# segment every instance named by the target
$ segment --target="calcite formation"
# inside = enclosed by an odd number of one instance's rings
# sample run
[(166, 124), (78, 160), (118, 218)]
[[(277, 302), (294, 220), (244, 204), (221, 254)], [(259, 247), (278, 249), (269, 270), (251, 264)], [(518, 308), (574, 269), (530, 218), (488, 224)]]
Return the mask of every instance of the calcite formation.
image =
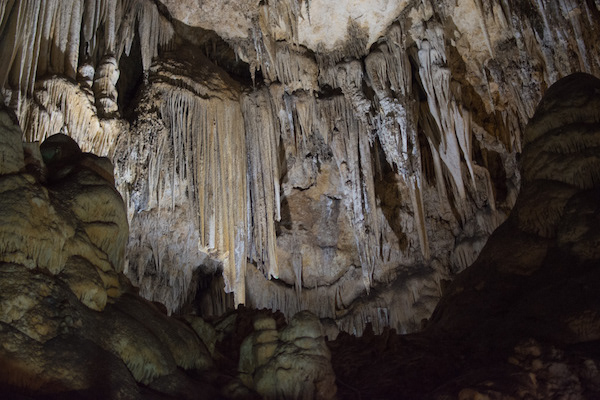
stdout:
[(336, 399), (335, 377), (330, 361), (331, 355), (324, 338), (324, 330), (318, 318), (305, 310), (291, 318), (289, 325), (279, 332), (276, 328), (276, 322), (272, 317), (258, 316), (253, 323), (254, 332), (245, 339), (241, 346), (240, 353), (239, 369), (243, 383), (256, 391), (266, 399), (290, 398), (299, 399)]
[[(599, 210), (600, 78), (578, 72), (556, 82), (547, 91), (524, 132), (522, 155), (522, 188), (510, 216), (491, 235), (474, 264), (460, 274), (448, 285), (435, 311), (421, 332), (401, 336), (387, 326), (379, 336), (372, 333), (379, 320), (370, 321), (360, 337), (339, 333), (337, 322), (304, 310), (287, 319), (282, 314), (241, 308), (209, 321), (190, 313), (184, 320), (167, 316), (165, 308), (140, 297), (124, 275), (128, 211), (114, 184), (109, 159), (82, 152), (71, 138), (62, 134), (51, 136), (42, 143), (22, 143), (23, 134), (13, 111), (0, 109), (0, 393), (5, 397), (153, 399), (170, 398), (196, 399), (199, 393), (208, 398), (324, 399), (353, 397), (459, 399), (504, 398), (596, 398), (600, 393), (600, 362), (597, 349), (600, 336), (599, 270)], [(305, 221), (319, 242), (331, 239), (318, 234), (326, 229), (353, 238), (352, 225), (335, 225), (332, 215), (292, 214), (310, 206), (317, 208), (316, 189), (329, 187), (331, 175), (324, 170), (312, 176), (317, 180), (288, 200), (302, 206), (288, 205), (278, 210), (290, 237), (298, 227), (292, 221)], [(246, 282), (262, 282), (264, 271), (247, 269)], [(161, 127), (150, 118), (144, 126), (161, 140)], [(309, 238), (293, 256), (291, 263), (303, 262)], [(200, 168), (195, 176), (205, 180), (208, 199), (214, 184)], [(170, 176), (156, 172), (162, 188), (168, 193)], [(213, 145), (235, 148), (235, 135)], [(236, 213), (221, 206), (211, 209), (225, 218)], [(226, 240), (225, 229), (208, 235), (208, 240)], [(415, 300), (427, 278), (414, 279)], [(223, 123), (217, 110), (208, 109), (215, 124)], [(305, 296), (308, 290), (297, 285), (291, 288), (297, 296)], [(356, 280), (365, 282), (364, 269), (355, 268)], [(398, 297), (384, 299), (391, 304), (403, 303), (401, 289)], [(134, 148), (143, 153), (145, 141), (141, 139)], [(302, 280), (317, 279), (314, 275), (299, 275)], [(292, 179), (302, 183), (304, 175), (299, 173)], [(219, 164), (212, 174), (229, 167)], [(382, 308), (379, 319), (390, 318)], [(173, 118), (167, 111), (158, 120)], [(216, 251), (212, 256), (228, 261)], [(204, 85), (185, 90), (203, 90)], [(219, 184), (232, 185), (225, 178)]]
[(597, 177), (600, 139), (600, 78), (578, 72), (560, 80), (548, 89), (525, 131), (522, 162), (523, 168), (522, 188), (511, 215), (490, 237), (475, 263), (457, 276), (448, 287), (425, 329), (419, 333), (401, 336), (389, 331), (379, 337), (370, 332), (359, 339), (343, 334), (331, 347), (340, 397), (452, 399), (542, 399), (559, 398), (588, 399), (600, 397), (600, 358), (598, 352), (600, 333), (600, 302), (596, 294), (600, 288), (600, 253), (597, 245), (600, 238), (600, 182)]
[(17, 113), (25, 138), (35, 142), (60, 131), (74, 138), (83, 149), (111, 158), (116, 167), (116, 184), (126, 203), (130, 231), (125, 271), (146, 298), (163, 302), (171, 313), (191, 304), (199, 290), (197, 308), (217, 312), (238, 304), (281, 310), (289, 317), (304, 309), (334, 321), (341, 330), (360, 334), (369, 321), (379, 333), (387, 325), (401, 332), (418, 330), (436, 306), (444, 285), (475, 260), (492, 231), (506, 218), (515, 201), (521, 181), (517, 159), (523, 148), (523, 130), (547, 86), (575, 71), (600, 75), (600, 53), (596, 39), (600, 18), (599, 3), (588, 0), (549, 1), (475, 0), (338, 1), (168, 1), (71, 0), (62, 2), (0, 1), (0, 84), (3, 102)]
[(128, 232), (128, 226), (125, 206), (112, 181), (112, 165), (108, 159), (82, 152), (68, 136), (50, 137), (42, 144), (43, 154), (38, 143), (23, 144), (21, 130), (8, 111), (0, 109), (0, 148), (0, 269), (2, 277), (0, 281), (0, 389), (4, 394), (35, 393), (58, 398), (69, 397), (144, 398), (140, 384), (150, 385), (159, 378), (178, 376), (178, 369), (203, 371), (212, 365), (212, 360), (203, 342), (193, 329), (184, 323), (168, 317), (155, 306), (140, 297), (122, 273)]

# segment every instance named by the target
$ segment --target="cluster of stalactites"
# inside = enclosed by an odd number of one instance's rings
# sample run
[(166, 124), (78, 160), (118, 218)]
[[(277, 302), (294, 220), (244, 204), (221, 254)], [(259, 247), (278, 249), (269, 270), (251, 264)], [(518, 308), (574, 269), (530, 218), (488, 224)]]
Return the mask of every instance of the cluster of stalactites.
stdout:
[[(286, 83), (299, 82), (302, 78), (302, 62), (290, 62), (289, 58), (296, 56), (295, 52), (289, 53), (288, 44), (298, 44), (298, 22), (301, 6), (297, 0), (293, 0), (289, 2), (284, 1), (268, 2), (259, 6), (259, 11), (251, 32), (251, 43), (247, 45), (239, 45), (236, 50), (237, 54), (243, 59), (248, 61), (253, 79), (257, 70), (261, 70), (266, 79), (272, 81), (279, 80)], [(273, 29), (277, 26), (281, 29)]]
[[(240, 54), (250, 61), (252, 72), (260, 68), (269, 87), (242, 95), (241, 103), (246, 139), (247, 158), (246, 231), (235, 235), (236, 258), (244, 253), (266, 277), (278, 278), (275, 225), (280, 217), (280, 191), (278, 155), (280, 143), (293, 143), (294, 151), (301, 154), (309, 136), (318, 134), (331, 149), (344, 186), (344, 201), (354, 232), (366, 290), (373, 284), (374, 271), (381, 263), (381, 242), (385, 225), (380, 219), (373, 183), (372, 149), (375, 139), (408, 190), (423, 259), (427, 260), (431, 254), (427, 229), (427, 212), (423, 194), (426, 189), (420, 148), (428, 146), (440, 203), (454, 202), (460, 217), (471, 218), (473, 211), (468, 205), (470, 190), (487, 192), (487, 203), (493, 212), (496, 204), (490, 175), (473, 161), (473, 143), (475, 130), (482, 137), (480, 147), (486, 147), (490, 134), (474, 122), (471, 110), (466, 105), (458, 82), (453, 80), (446, 31), (432, 18), (420, 29), (407, 29), (399, 23), (393, 25), (362, 64), (358, 59), (324, 67), (294, 44), (297, 38), (293, 25), (297, 9), (273, 10), (264, 6), (253, 34), (253, 54)], [(498, 139), (504, 153), (519, 150), (520, 127), (530, 113), (527, 99), (521, 99), (514, 110), (503, 110), (506, 129), (514, 137)], [(486, 57), (495, 57), (495, 52), (488, 5), (476, 1)], [(236, 291), (236, 303), (244, 302), (243, 288), (230, 283), (241, 282), (246, 272), (237, 261), (225, 267), (227, 288)], [(270, 19), (283, 15), (290, 26), (289, 36), (283, 42), (270, 29)], [(320, 100), (312, 95), (324, 84), (340, 90), (339, 94)], [(489, 233), (499, 222), (499, 218), (489, 217), (491, 222), (481, 221), (481, 229)], [(499, 79), (482, 67), (486, 84)], [(367, 98), (363, 88), (365, 83), (374, 91), (374, 98)], [(500, 107), (490, 95), (487, 111)], [(511, 25), (516, 33), (515, 22), (501, 17), (503, 26)], [(414, 87), (416, 80), (423, 90), (423, 102)], [(226, 246), (216, 245), (224, 255), (232, 253)], [(302, 286), (301, 272), (298, 276), (297, 288)], [(590, 58), (582, 54), (582, 64)], [(463, 256), (465, 266), (471, 258)], [(209, 204), (199, 204), (200, 211)], [(239, 47), (238, 53), (249, 50)], [(227, 230), (235, 233), (231, 224)], [(517, 116), (515, 122), (508, 114)]]
[[(163, 91), (160, 106), (160, 116), (169, 132), (161, 137), (161, 143), (155, 149), (155, 155), (150, 162), (148, 174), (149, 193), (163, 193), (162, 186), (169, 186), (172, 190), (165, 194), (167, 203), (161, 206), (174, 208), (173, 199), (189, 197), (195, 212), (193, 224), (199, 231), (199, 250), (208, 254), (215, 254), (223, 263), (225, 286), (226, 291), (235, 293), (236, 304), (243, 304), (245, 297), (245, 284), (247, 220), (251, 216), (247, 213), (246, 146), (244, 131), (244, 123), (238, 102), (215, 98), (205, 99), (186, 89), (171, 87)], [(177, 193), (176, 180), (188, 182), (191, 190), (187, 193)], [(165, 165), (160, 156), (164, 154), (172, 154), (172, 165), (165, 170)], [(150, 202), (149, 208), (161, 207), (160, 198), (156, 203)]]
[(372, 52), (365, 60), (365, 67), (369, 81), (376, 95), (379, 110), (371, 116), (371, 124), (376, 127), (377, 137), (386, 156), (387, 161), (396, 168), (400, 177), (409, 191), (410, 195), (422, 253), (425, 259), (429, 259), (430, 253), (425, 218), (422, 191), (422, 173), (420, 148), (417, 130), (418, 118), (418, 104), (413, 91), (413, 80), (411, 66), (408, 54), (408, 42), (407, 33), (402, 25), (396, 23), (389, 30), (384, 41), (379, 45), (377, 51)]
[[(334, 68), (319, 75), (319, 82), (342, 89), (340, 95), (321, 100), (303, 90), (295, 91), (287, 85), (271, 84), (269, 90), (263, 90), (248, 97), (243, 108), (248, 138), (250, 178), (260, 181), (251, 187), (252, 204), (250, 208), (253, 218), (251, 229), (255, 231), (253, 245), (257, 250), (250, 256), (267, 276), (273, 276), (276, 267), (272, 265), (275, 239), (273, 223), (279, 216), (278, 208), (279, 184), (276, 176), (273, 182), (260, 177), (263, 171), (277, 171), (277, 165), (273, 162), (279, 143), (292, 143), (296, 153), (302, 153), (309, 136), (319, 134), (331, 149), (344, 186), (344, 201), (354, 233), (366, 291), (372, 286), (374, 270), (383, 264), (381, 243), (386, 227), (380, 221), (378, 206), (375, 197), (372, 148), (376, 137), (390, 165), (394, 167), (409, 192), (422, 255), (427, 260), (430, 256), (425, 207), (423, 197), (423, 176), (417, 125), (422, 125), (434, 158), (440, 195), (447, 200), (443, 166), (454, 179), (459, 200), (465, 200), (461, 154), (473, 176), (471, 165), (471, 131), (468, 112), (459, 107), (453, 97), (452, 108), (435, 96), (449, 95), (448, 81), (442, 89), (432, 85), (427, 97), (434, 106), (438, 121), (442, 113), (447, 119), (445, 126), (431, 126), (419, 121), (420, 110), (413, 88), (413, 78), (407, 50), (407, 33), (399, 23), (390, 29), (384, 41), (366, 58), (364, 72), (361, 63), (357, 61), (339, 64)], [(428, 79), (427, 84), (432, 84), (432, 60), (423, 58), (420, 79)], [(376, 93), (373, 100), (368, 99), (362, 90), (365, 79)], [(452, 140), (440, 135), (446, 129), (451, 129)], [(287, 71), (301, 71), (292, 64)], [(293, 78), (284, 73), (284, 82)]]
[[(464, 100), (460, 85), (454, 78), (448, 48), (455, 45), (433, 15), (440, 12), (451, 16), (453, 12), (424, 1), (422, 27), (406, 27), (401, 23), (394, 24), (362, 63), (358, 61), (341, 62), (334, 65), (322, 65), (306, 56), (302, 48), (288, 45), (295, 42), (294, 29), (290, 29), (287, 43), (275, 40), (267, 22), (275, 15), (286, 15), (286, 24), (298, 17), (293, 10), (273, 10), (265, 8), (253, 36), (255, 59), (252, 69), (260, 68), (271, 86), (272, 103), (280, 117), (281, 138), (291, 134), (296, 145), (306, 142), (306, 136), (318, 131), (331, 148), (345, 183), (346, 203), (355, 232), (367, 290), (375, 267), (380, 264), (378, 238), (381, 234), (377, 218), (369, 216), (377, 207), (370, 190), (369, 149), (376, 137), (389, 164), (393, 166), (409, 192), (422, 254), (426, 261), (430, 256), (425, 206), (423, 196), (424, 175), (420, 150), (424, 144), (428, 147), (440, 201), (444, 204), (453, 202), (461, 219), (470, 218), (468, 191), (485, 191), (490, 209), (495, 211), (496, 201), (490, 174), (473, 161), (474, 131), (479, 135), (480, 147), (488, 148), (490, 134), (473, 120), (473, 112)], [(472, 36), (481, 35), (486, 60), (496, 57), (496, 41), (514, 35), (518, 45), (532, 31), (531, 22), (523, 18), (510, 18), (509, 3), (473, 1), (479, 24)], [(506, 153), (520, 150), (520, 130), (532, 112), (534, 103), (527, 92), (510, 91), (507, 95), (517, 97), (512, 108), (499, 105), (489, 89), (495, 79), (500, 85), (501, 93), (513, 84), (502, 85), (502, 77), (494, 76), (487, 67), (481, 68), (473, 76), (483, 73), (481, 80), (488, 86), (488, 93), (481, 94), (487, 111), (494, 113), (496, 108), (501, 109), (505, 132), (499, 129), (500, 136), (496, 139)], [(548, 38), (563, 37), (557, 44), (564, 47), (567, 36), (562, 31), (551, 32), (547, 21), (567, 15), (573, 32), (585, 33), (580, 18), (593, 15), (587, 5), (564, 4), (553, 6), (538, 2), (537, 6), (545, 25), (546, 35), (529, 37), (519, 49), (527, 53), (542, 53), (547, 47)], [(340, 89), (341, 96), (332, 101), (340, 113), (332, 112), (328, 118), (333, 121), (338, 116), (352, 126), (351, 131), (360, 135), (344, 134), (340, 127), (323, 127), (317, 116), (326, 102), (306, 98), (302, 93), (311, 93), (324, 85)], [(582, 68), (590, 69), (589, 45), (581, 40), (574, 45)], [(482, 229), (487, 232), (497, 225), (498, 219), (492, 218), (493, 224), (482, 223)], [(367, 98), (363, 89), (365, 81), (374, 92), (373, 98)], [(416, 80), (422, 89), (425, 101), (413, 89)], [(509, 33), (499, 36), (498, 27), (506, 28)], [(557, 63), (552, 59), (548, 64), (551, 70)], [(534, 90), (534, 97), (541, 93)], [(549, 84), (553, 78), (546, 77)]]
[(20, 119), (25, 141), (42, 141), (47, 137), (58, 132), (67, 134), (77, 141), (81, 148), (85, 151), (91, 151), (103, 156), (111, 156), (114, 142), (119, 132), (117, 120), (102, 119), (98, 115), (92, 96), (82, 90), (78, 85), (63, 77), (53, 77), (39, 82), (29, 101), (23, 101), (20, 112)]
[[(371, 287), (374, 270), (380, 261), (380, 245), (381, 235), (375, 197), (374, 180), (370, 143), (367, 126), (354, 115), (354, 109), (344, 96), (336, 96), (330, 99), (319, 101), (310, 95), (299, 99), (291, 95), (277, 85), (243, 96), (242, 107), (245, 122), (248, 158), (249, 206), (248, 257), (267, 278), (278, 277), (275, 224), (280, 218), (280, 199), (279, 164), (278, 155), (280, 143), (291, 143), (294, 154), (305, 154), (310, 135), (321, 135), (330, 147), (344, 183), (345, 203), (354, 229), (356, 244), (361, 261), (364, 282), (367, 290)], [(301, 289), (302, 283), (297, 281), (297, 287)]]
[[(306, 145), (312, 141), (312, 136), (317, 135), (330, 147), (343, 184), (344, 201), (353, 229), (363, 274), (363, 280), (367, 291), (371, 287), (374, 271), (381, 262), (380, 243), (382, 236), (375, 194), (370, 135), (365, 121), (357, 118), (353, 104), (344, 96), (339, 95), (320, 100), (312, 96), (291, 95), (280, 85), (273, 85), (268, 89), (263, 89), (243, 97), (243, 109), (246, 126), (250, 199), (249, 209), (251, 216), (249, 237), (252, 238), (249, 256), (267, 277), (277, 277), (277, 266), (275, 260), (276, 241), (275, 223), (280, 217), (280, 188), (277, 155), (282, 142), (293, 157), (301, 156), (310, 151)], [(301, 272), (297, 272), (297, 290), (302, 288)]]
[[(424, 116), (423, 123), (427, 137), (434, 158), (434, 165), (436, 169), (436, 175), (441, 176), (439, 166), (443, 163), (452, 178), (459, 198), (464, 201), (466, 197), (465, 184), (463, 180), (462, 165), (463, 159), (467, 166), (474, 186), (475, 180), (472, 163), (472, 131), (470, 123), (470, 113), (461, 104), (459, 85), (451, 83), (451, 72), (447, 66), (447, 60), (442, 26), (427, 31), (427, 36), (418, 42), (418, 55), (420, 66), (419, 73), (423, 87), (427, 96), (427, 109), (421, 111), (429, 114), (432, 118)], [(439, 186), (441, 195), (445, 195), (443, 186)], [(442, 134), (434, 134), (438, 131)]]
[[(146, 71), (161, 47), (167, 46), (171, 41), (174, 33), (171, 24), (161, 15), (153, 2), (142, 0), (94, 0), (90, 1), (78, 0), (56, 1), (23, 0), (23, 1), (0, 1), (0, 87), (17, 91), (18, 95), (11, 99), (17, 103), (11, 105), (20, 110), (21, 92), (33, 94), (36, 78), (52, 75), (63, 75), (70, 78), (93, 79), (94, 68), (102, 65), (101, 60), (108, 57), (116, 66), (122, 54), (129, 54), (135, 35), (140, 38), (141, 55), (143, 67)], [(105, 93), (107, 88), (98, 88)]]
[[(250, 47), (233, 44), (238, 55), (249, 63), (253, 73), (260, 68), (267, 87), (225, 101), (221, 94), (195, 92), (172, 85), (162, 91), (158, 109), (166, 129), (156, 143), (147, 176), (150, 198), (148, 208), (176, 209), (176, 199), (190, 199), (194, 210), (190, 216), (198, 233), (199, 250), (216, 255), (223, 261), (226, 290), (235, 292), (236, 303), (245, 303), (246, 259), (252, 260), (266, 277), (278, 277), (275, 224), (281, 218), (279, 146), (290, 143), (297, 154), (303, 154), (309, 138), (318, 134), (331, 150), (341, 178), (345, 206), (353, 228), (365, 286), (368, 290), (382, 261), (381, 241), (386, 227), (375, 197), (373, 148), (378, 145), (408, 191), (423, 260), (432, 256), (426, 218), (432, 216), (423, 199), (427, 186), (422, 163), (432, 163), (440, 205), (447, 206), (451, 198), (466, 221), (469, 216), (470, 189), (484, 184), (490, 208), (496, 206), (489, 173), (472, 161), (474, 132), (478, 133), (479, 146), (504, 154), (520, 150), (520, 129), (531, 115), (543, 86), (576, 68), (597, 73), (600, 60), (590, 33), (599, 10), (586, 1), (534, 2), (532, 12), (542, 20), (541, 28), (507, 1), (472, 1), (479, 24), (456, 19), (453, 37), (436, 21), (448, 19), (471, 5), (469, 0), (457, 3), (453, 11), (425, 0), (417, 4), (411, 27), (395, 23), (362, 61), (352, 53), (342, 62), (322, 63), (327, 57), (306, 52), (298, 43), (297, 21), (304, 6), (297, 1), (264, 3), (255, 24)], [(5, 103), (32, 91), (36, 101), (19, 111), (25, 132), (35, 131), (37, 141), (66, 127), (72, 136), (93, 138), (88, 149), (106, 155), (111, 142), (102, 114), (115, 108), (119, 58), (131, 51), (135, 35), (139, 35), (143, 69), (147, 70), (160, 47), (172, 41), (173, 27), (159, 14), (155, 2), (144, 0), (79, 0), (55, 1), (0, 1), (0, 86), (17, 92), (19, 96), (3, 94)], [(475, 112), (500, 113), (505, 131), (488, 132), (473, 118)], [(469, 109), (460, 88), (466, 81), (481, 98), (483, 110)], [(516, 72), (497, 65), (500, 43), (515, 60)], [(465, 64), (458, 83), (452, 54)], [(481, 224), (487, 233), (497, 225), (495, 218)], [(37, 76), (65, 75), (42, 81), (33, 90)], [(541, 78), (536, 81), (534, 62), (543, 65)], [(319, 99), (316, 93), (328, 85), (332, 93)], [(561, 57), (574, 52), (577, 60), (561, 63)], [(297, 288), (303, 287), (301, 273), (297, 273)], [(286, 29), (273, 30), (279, 20)]]

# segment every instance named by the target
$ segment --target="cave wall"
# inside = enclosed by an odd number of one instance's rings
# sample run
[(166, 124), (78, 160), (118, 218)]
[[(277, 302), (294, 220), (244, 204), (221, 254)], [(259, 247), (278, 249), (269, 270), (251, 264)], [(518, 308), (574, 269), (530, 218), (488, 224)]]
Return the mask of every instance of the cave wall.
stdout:
[(126, 272), (146, 298), (163, 302), (172, 313), (196, 297), (199, 276), (216, 276), (198, 305), (207, 313), (216, 313), (230, 303), (279, 309), (289, 316), (305, 308), (334, 321), (341, 329), (360, 334), (368, 321), (379, 331), (386, 325), (403, 332), (418, 329), (434, 308), (446, 282), (473, 262), (492, 231), (508, 216), (521, 184), (517, 158), (521, 150), (522, 130), (546, 88), (561, 77), (580, 70), (600, 76), (600, 55), (596, 39), (600, 21), (599, 3), (591, 0), (525, 1), (500, 0), (336, 2), (336, 7), (319, 0), (266, 2), (162, 1), (73, 0), (62, 2), (0, 1), (0, 83), (3, 102), (16, 111), (25, 139), (33, 141), (61, 131), (75, 138), (83, 149), (113, 158), (117, 185), (126, 202), (130, 229)]

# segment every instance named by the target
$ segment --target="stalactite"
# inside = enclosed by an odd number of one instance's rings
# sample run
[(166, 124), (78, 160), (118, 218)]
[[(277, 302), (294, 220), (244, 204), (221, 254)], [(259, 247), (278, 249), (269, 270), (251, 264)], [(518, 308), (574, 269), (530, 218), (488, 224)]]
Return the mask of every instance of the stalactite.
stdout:
[(485, 12), (483, 7), (482, 0), (474, 0), (477, 9), (480, 17), (480, 26), (485, 38), (486, 44), (489, 51), (489, 55), (493, 58), (494, 54), (493, 48), (488, 30), (486, 23), (486, 19)]
[[(278, 158), (279, 128), (272, 109), (268, 92), (261, 91), (243, 97), (242, 104), (247, 139), (248, 159), (248, 181), (250, 185), (250, 205), (252, 221), (248, 222), (250, 227), (249, 240), (252, 244), (249, 253), (249, 258), (258, 264), (260, 270), (270, 279), (271, 277), (278, 278), (279, 274), (275, 247), (276, 245), (275, 222), (280, 220), (280, 192)], [(293, 130), (293, 120), (291, 124)]]
[[(142, 64), (145, 71), (150, 67), (153, 58), (157, 56), (159, 48), (168, 47), (174, 34), (172, 26), (159, 14), (155, 4), (151, 2), (143, 1), (138, 1), (134, 2), (136, 10), (135, 18), (130, 19), (132, 26), (138, 25), (141, 46)], [(134, 35), (130, 33), (127, 40), (121, 41), (124, 43), (131, 43)], [(128, 31), (133, 33), (133, 28), (127, 28)]]
[(474, 186), (476, 185), (475, 180), (475, 174), (473, 170), (472, 153), (472, 139), (471, 116), (469, 111), (460, 106), (455, 101), (452, 104), (455, 121), (455, 130), (457, 139), (466, 164), (467, 166)]
[(110, 120), (100, 120), (97, 115), (97, 110), (89, 96), (82, 92), (78, 86), (69, 80), (62, 78), (52, 78), (37, 83), (34, 95), (35, 101), (28, 101), (22, 98), (21, 117), (25, 139), (29, 141), (43, 141), (46, 137), (62, 131), (67, 133), (76, 140), (84, 151), (91, 151), (101, 155), (112, 155), (114, 148), (114, 141), (119, 132), (119, 123), (114, 123)]
[[(78, 36), (74, 34), (81, 22), (81, 9), (80, 0), (58, 2), (21, 1), (14, 3), (5, 3), (3, 15), (6, 20), (2, 21), (3, 31), (0, 47), (2, 50), (0, 84), (4, 87), (8, 84), (13, 87), (31, 93), (36, 74), (43, 75), (49, 72), (70, 74), (73, 78), (76, 66), (78, 47)], [(52, 42), (52, 46), (47, 45)]]
[[(136, 232), (130, 240), (130, 262), (137, 270), (138, 283), (144, 287), (144, 296), (164, 300), (169, 311), (173, 311), (179, 308), (195, 289), (189, 287), (193, 272), (207, 255), (221, 261), (226, 292), (235, 292), (235, 304), (245, 303), (245, 280), (248, 225), (247, 160), (245, 128), (238, 96), (234, 91), (220, 93), (215, 97), (200, 94), (213, 93), (200, 82), (179, 75), (178, 80), (187, 82), (186, 87), (171, 86), (167, 83), (156, 83), (148, 89), (148, 104), (155, 102), (157, 111), (154, 120), (141, 124), (118, 145), (118, 157), (122, 160), (119, 174), (124, 180), (141, 179), (146, 181), (129, 201), (132, 232), (149, 231), (154, 233), (140, 238)], [(176, 71), (186, 70), (180, 64), (167, 62), (152, 68), (152, 79), (160, 80)], [(146, 270), (156, 267), (161, 283), (146, 277)], [(151, 260), (144, 252), (148, 245), (153, 253)]]
[(377, 128), (377, 135), (389, 163), (396, 167), (404, 183), (409, 190), (414, 216), (417, 226), (422, 255), (427, 260), (430, 256), (421, 186), (421, 162), (420, 147), (416, 129), (418, 118), (417, 103), (414, 98), (411, 67), (407, 50), (407, 35), (402, 25), (396, 24), (390, 28), (387, 34), (386, 42), (379, 46), (380, 53), (372, 52), (365, 61), (367, 73), (377, 97), (379, 104), (379, 112), (374, 118), (374, 124)]
[[(459, 198), (464, 201), (466, 194), (462, 175), (461, 160), (461, 153), (469, 166), (471, 162), (471, 156), (467, 145), (470, 141), (471, 132), (466, 130), (469, 125), (464, 123), (465, 119), (462, 114), (462, 110), (458, 109), (450, 87), (450, 71), (445, 67), (446, 61), (443, 38), (439, 36), (441, 32), (437, 31), (434, 44), (429, 40), (422, 40), (418, 54), (420, 65), (419, 73), (426, 93), (430, 111), (436, 123), (438, 131), (443, 133), (438, 144), (433, 136), (431, 142), (438, 146), (437, 151), (453, 179)], [(462, 136), (461, 140), (464, 146), (460, 146), (458, 136)]]
[[(159, 13), (155, 4), (141, 0), (123, 2), (116, 0), (98, 0), (92, 1), (71, 0), (62, 2), (44, 1), (1, 2), (0, 39), (0, 84), (3, 89), (2, 102), (16, 109), (26, 140), (42, 140), (49, 135), (59, 132), (67, 133), (78, 141), (83, 150), (112, 156), (116, 138), (125, 124), (121, 120), (98, 118), (118, 115), (116, 84), (119, 76), (118, 63), (124, 49), (127, 53), (137, 32), (133, 29), (138, 24), (144, 64), (143, 68), (149, 68), (152, 58), (158, 54), (159, 47), (166, 47), (170, 42), (174, 33), (172, 27)], [(38, 77), (45, 77), (49, 75), (56, 75), (37, 82)], [(76, 77), (80, 81), (79, 85), (72, 82)], [(91, 93), (92, 81), (96, 98)]]
[[(32, 94), (36, 77), (48, 74), (60, 74), (75, 79), (80, 59), (84, 61), (89, 58), (97, 62), (105, 55), (113, 56), (118, 61), (123, 51), (129, 49), (135, 34), (135, 25), (139, 26), (139, 36), (141, 41), (143, 68), (148, 69), (152, 60), (158, 53), (158, 48), (168, 46), (172, 39), (174, 32), (172, 26), (159, 13), (156, 4), (142, 0), (127, 1), (107, 0), (88, 1), (74, 0), (56, 2), (27, 0), (16, 2), (3, 2), (0, 25), (2, 32), (0, 43), (1, 54), (0, 69), (0, 86), (5, 88), (8, 86), (17, 91)], [(17, 106), (22, 103), (17, 96), (13, 100)], [(98, 37), (99, 32), (104, 32), (104, 37)]]
[(326, 104), (325, 115), (334, 116), (333, 121), (342, 121), (331, 128), (330, 132), (335, 132), (330, 139), (331, 148), (343, 182), (346, 182), (345, 192), (346, 196), (345, 200), (355, 232), (356, 244), (361, 261), (363, 281), (368, 292), (371, 287), (374, 269), (380, 264), (380, 246), (379, 242), (380, 232), (376, 215), (377, 209), (374, 197), (373, 178), (373, 172), (368, 135), (364, 126), (354, 115), (352, 107), (348, 106), (344, 98), (337, 97)]

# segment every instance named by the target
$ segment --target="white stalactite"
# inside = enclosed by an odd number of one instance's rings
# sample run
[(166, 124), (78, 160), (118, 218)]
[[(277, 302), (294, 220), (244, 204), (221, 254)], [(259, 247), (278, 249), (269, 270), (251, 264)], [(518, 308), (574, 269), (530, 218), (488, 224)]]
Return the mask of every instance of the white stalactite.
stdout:
[(242, 104), (247, 139), (248, 159), (248, 178), (250, 193), (250, 200), (251, 219), (248, 223), (250, 228), (249, 237), (249, 242), (252, 243), (249, 253), (249, 258), (255, 262), (267, 278), (278, 278), (279, 274), (276, 253), (276, 244), (275, 221), (280, 220), (280, 194), (278, 156), (279, 127), (274, 117), (275, 113), (272, 108), (268, 92), (260, 91), (243, 97)]
[[(172, 26), (159, 13), (155, 4), (144, 0), (132, 0), (128, 1), (108, 0), (85, 1), (81, 0), (51, 1), (25, 0), (14, 2), (2, 1), (0, 13), (3, 18), (0, 22), (2, 30), (0, 71), (0, 85), (5, 88), (7, 84), (14, 90), (32, 92), (36, 76), (43, 76), (47, 74), (63, 74), (74, 79), (77, 71), (80, 58), (112, 55), (118, 60), (125, 48), (129, 48), (135, 34), (135, 25), (139, 26), (139, 35), (141, 43), (143, 64), (144, 69), (148, 69), (152, 60), (158, 53), (158, 48), (170, 45), (174, 32)], [(83, 37), (83, 53), (80, 55), (80, 37)], [(97, 37), (100, 30), (104, 31), (104, 37)], [(101, 48), (105, 50), (104, 54), (96, 54)]]
[(331, 120), (341, 122), (331, 127), (332, 136), (329, 141), (343, 182), (346, 182), (345, 190), (346, 196), (344, 200), (350, 215), (356, 241), (356, 244), (361, 261), (363, 282), (368, 293), (372, 284), (374, 270), (380, 263), (380, 230), (377, 218), (377, 208), (375, 200), (374, 182), (368, 135), (363, 124), (355, 116), (352, 107), (347, 104), (344, 98), (337, 97), (326, 104), (325, 115), (332, 116)]
[(377, 127), (377, 136), (389, 163), (395, 167), (409, 191), (422, 254), (426, 260), (430, 255), (421, 185), (422, 176), (420, 146), (417, 133), (418, 112), (417, 103), (414, 98), (411, 67), (406, 48), (407, 35), (402, 26), (394, 24), (388, 32), (386, 42), (379, 47), (380, 53), (374, 52), (369, 55), (365, 61), (367, 73), (377, 97), (379, 104), (379, 112), (374, 118), (374, 123)]
[[(456, 98), (451, 90), (451, 74), (449, 69), (445, 66), (447, 62), (445, 54), (443, 37), (440, 31), (436, 30), (437, 36), (430, 35), (429, 40), (422, 40), (418, 54), (420, 65), (419, 73), (425, 89), (429, 106), (429, 111), (435, 121), (437, 129), (441, 134), (438, 142), (434, 134), (430, 132), (429, 135), (433, 135), (430, 142), (437, 145), (437, 152), (452, 177), (459, 197), (463, 202), (466, 198), (466, 193), (461, 164), (461, 154), (469, 168), (474, 183), (474, 176), (472, 171), (470, 146), (472, 133), (470, 127), (468, 112), (458, 107)], [(436, 42), (431, 42), (432, 37)]]

